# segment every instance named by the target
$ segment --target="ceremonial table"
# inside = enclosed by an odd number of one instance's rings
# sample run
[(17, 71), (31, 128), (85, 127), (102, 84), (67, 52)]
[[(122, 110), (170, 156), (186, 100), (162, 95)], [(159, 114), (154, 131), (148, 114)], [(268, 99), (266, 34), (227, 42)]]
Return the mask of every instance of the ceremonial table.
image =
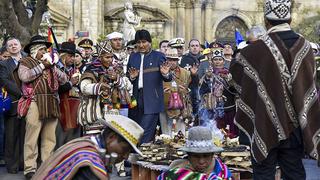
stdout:
[(132, 180), (155, 180), (160, 173), (169, 169), (169, 166), (165, 165), (156, 165), (150, 162), (141, 161), (137, 161), (132, 163)]

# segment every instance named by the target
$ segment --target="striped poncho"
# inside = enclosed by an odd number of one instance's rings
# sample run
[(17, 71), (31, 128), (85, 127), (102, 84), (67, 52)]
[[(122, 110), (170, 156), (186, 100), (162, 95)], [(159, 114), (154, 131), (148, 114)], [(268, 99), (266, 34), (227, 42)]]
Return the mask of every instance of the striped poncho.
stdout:
[(104, 163), (98, 152), (96, 144), (88, 138), (78, 138), (68, 143), (60, 148), (48, 159), (44, 162), (38, 170), (33, 178), (36, 179), (44, 179), (49, 180), (53, 179), (57, 180), (64, 179), (72, 179), (81, 168), (85, 167), (89, 167), (91, 171), (97, 178), (102, 179), (108, 179), (108, 175), (104, 165)]
[(193, 171), (188, 168), (175, 168), (171, 169), (168, 171), (164, 172), (158, 176), (157, 180), (231, 180), (231, 173), (228, 169), (226, 165), (219, 159), (215, 159), (215, 165), (212, 172), (209, 174), (202, 173)]

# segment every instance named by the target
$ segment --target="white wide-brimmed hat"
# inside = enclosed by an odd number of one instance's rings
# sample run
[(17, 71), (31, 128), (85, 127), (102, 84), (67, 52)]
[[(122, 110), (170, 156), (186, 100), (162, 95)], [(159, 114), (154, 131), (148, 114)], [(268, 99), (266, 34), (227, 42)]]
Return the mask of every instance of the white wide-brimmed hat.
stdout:
[(137, 148), (137, 145), (144, 132), (144, 129), (137, 123), (131, 119), (125, 116), (119, 115), (105, 115), (105, 125), (112, 129), (113, 130), (118, 134), (122, 136), (133, 148), (136, 152), (142, 156), (143, 156), (142, 152)]
[(224, 149), (220, 147), (218, 147), (213, 143), (212, 134), (211, 130), (209, 128), (200, 126), (196, 126), (189, 129), (188, 134), (188, 138), (184, 147), (183, 147), (179, 149), (186, 152), (202, 154), (205, 153), (213, 153), (222, 152)]

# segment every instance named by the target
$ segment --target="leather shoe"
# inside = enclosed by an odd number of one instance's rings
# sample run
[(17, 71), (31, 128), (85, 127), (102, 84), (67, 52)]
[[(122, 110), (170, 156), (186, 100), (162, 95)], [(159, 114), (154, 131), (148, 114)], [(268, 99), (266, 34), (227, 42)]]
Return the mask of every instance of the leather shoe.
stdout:
[(35, 173), (34, 172), (30, 172), (26, 174), (25, 175), (26, 180), (31, 180)]

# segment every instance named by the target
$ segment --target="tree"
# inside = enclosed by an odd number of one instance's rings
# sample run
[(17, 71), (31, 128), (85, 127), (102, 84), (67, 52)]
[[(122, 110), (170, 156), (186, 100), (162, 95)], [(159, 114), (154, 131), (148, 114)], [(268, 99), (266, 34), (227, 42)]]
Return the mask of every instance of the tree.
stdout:
[[(6, 29), (6, 33), (19, 39), (23, 45), (27, 44), (31, 36), (37, 34), (41, 23), (43, 14), (47, 9), (48, 0), (39, 0), (35, 1), (35, 0), (29, 1), (33, 6), (26, 7), (25, 3), (21, 0), (0, 0), (0, 17), (1, 29)], [(28, 14), (27, 8), (31, 10)]]
[[(301, 34), (307, 39), (312, 42), (317, 42), (317, 44), (320, 40), (320, 10), (315, 11), (312, 9), (306, 9), (299, 13), (301, 14), (305, 15), (303, 16), (309, 15), (309, 17), (305, 18), (301, 21), (296, 24), (293, 25), (293, 29), (297, 32)], [(310, 12), (314, 12), (314, 13), (311, 17), (309, 14)]]

